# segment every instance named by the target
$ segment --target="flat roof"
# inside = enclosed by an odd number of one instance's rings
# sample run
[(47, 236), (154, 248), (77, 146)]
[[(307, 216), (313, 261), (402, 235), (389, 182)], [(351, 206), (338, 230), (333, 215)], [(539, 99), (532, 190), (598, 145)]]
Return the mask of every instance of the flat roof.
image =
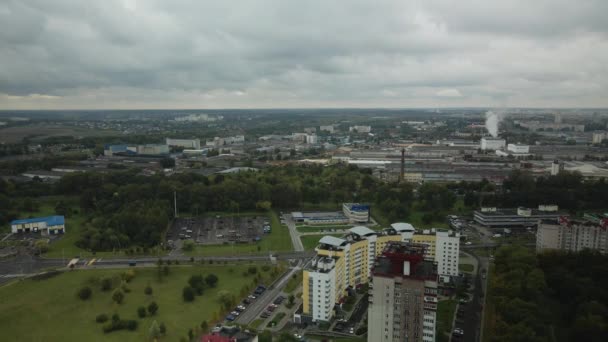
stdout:
[(356, 226), (354, 227), (349, 229), (350, 232), (356, 234), (360, 236), (366, 236), (372, 234), (376, 234), (376, 232), (372, 230), (367, 227), (363, 226)]
[(391, 228), (392, 228), (399, 232), (410, 231), (415, 231), (415, 229), (412, 224), (408, 223), (398, 222), (400, 223), (395, 223), (391, 224)]
[(32, 223), (45, 222), (50, 226), (58, 225), (62, 225), (65, 223), (64, 216), (54, 215), (56, 216), (40, 217), (37, 218), (19, 219), (11, 221), (11, 225), (16, 224), (23, 224)]
[(332, 236), (325, 235), (327, 236), (323, 236), (319, 241), (320, 244), (325, 244), (337, 247), (339, 247), (346, 243), (347, 243), (347, 241), (343, 239)]

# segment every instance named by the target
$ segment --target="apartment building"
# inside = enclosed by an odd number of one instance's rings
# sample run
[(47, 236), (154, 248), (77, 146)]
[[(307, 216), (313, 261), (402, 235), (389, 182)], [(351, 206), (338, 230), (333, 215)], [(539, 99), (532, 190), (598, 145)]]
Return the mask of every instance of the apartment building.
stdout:
[(536, 248), (537, 252), (541, 252), (549, 250), (559, 250), (577, 252), (585, 249), (596, 250), (603, 254), (608, 253), (608, 219), (603, 219), (598, 222), (586, 220), (576, 220), (565, 217), (561, 217), (556, 220), (543, 220), (539, 225), (537, 231)]
[(321, 256), (317, 256), (308, 264), (304, 271), (303, 288), (302, 298), (306, 306), (304, 311), (310, 315), (313, 321), (328, 321), (333, 315), (333, 311), (337, 296), (342, 295), (337, 291), (336, 284), (337, 286), (336, 261), (340, 258), (336, 258)]
[[(353, 227), (341, 238), (330, 236), (324, 236), (315, 250), (318, 258), (331, 258), (335, 260), (333, 267), (334, 271), (330, 277), (326, 271), (318, 275), (313, 269), (304, 269), (303, 287), (307, 287), (311, 278), (318, 278), (327, 279), (335, 284), (334, 289), (336, 304), (346, 295), (349, 289), (356, 288), (369, 282), (376, 258), (381, 255), (390, 244), (398, 242), (407, 242), (422, 246), (425, 260), (435, 263), (438, 267), (436, 271), (444, 281), (448, 281), (450, 276), (458, 276), (459, 250), (459, 233), (430, 230), (425, 230), (420, 233), (415, 233), (415, 229), (410, 223), (393, 223), (391, 227), (382, 231), (375, 231), (367, 227), (361, 226)], [(302, 315), (312, 321), (323, 320), (333, 317), (333, 305), (328, 315), (316, 315), (314, 311), (316, 299), (308, 295), (303, 295), (304, 302)]]
[(390, 242), (385, 248), (379, 257), (375, 260), (370, 284), (368, 318), (368, 341), (379, 342), (410, 341), (418, 341), (431, 342), (435, 341), (436, 312), (437, 308), (437, 272), (436, 263), (425, 258), (426, 245), (404, 242)]

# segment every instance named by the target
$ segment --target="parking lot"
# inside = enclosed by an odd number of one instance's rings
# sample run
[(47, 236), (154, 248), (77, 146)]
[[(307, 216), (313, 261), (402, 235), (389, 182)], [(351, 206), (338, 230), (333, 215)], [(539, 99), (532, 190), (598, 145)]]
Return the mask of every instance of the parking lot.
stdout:
[(195, 218), (179, 218), (175, 219), (167, 235), (167, 240), (190, 239), (194, 240), (197, 244), (208, 245), (214, 245), (228, 243), (245, 243), (254, 242), (262, 239), (265, 233), (270, 233), (270, 226), (269, 219), (265, 216), (229, 217), (225, 217), (218, 215), (213, 217)]

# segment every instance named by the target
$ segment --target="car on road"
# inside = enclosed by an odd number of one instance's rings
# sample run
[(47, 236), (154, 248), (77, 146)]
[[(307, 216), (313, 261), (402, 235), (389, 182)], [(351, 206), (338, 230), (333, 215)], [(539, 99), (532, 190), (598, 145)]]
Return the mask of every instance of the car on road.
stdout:
[(249, 295), (248, 298), (250, 300), (254, 300), (258, 297), (255, 295)]
[(225, 319), (228, 321), (234, 321), (236, 318), (237, 317), (231, 314), (230, 314), (228, 315), (227, 315)]
[(238, 316), (241, 314), (237, 311), (232, 311), (230, 314), (234, 316)]
[(259, 296), (260, 295), (264, 292), (265, 292), (266, 288), (266, 287), (262, 285), (258, 285), (258, 287), (254, 290), (254, 294)]
[(244, 305), (239, 305), (238, 304), (237, 309), (243, 311), (246, 309), (246, 306)]
[(458, 327), (453, 330), (453, 335), (459, 336), (463, 336), (464, 334), (464, 332), (462, 328), (458, 328)]
[(267, 311), (273, 312), (276, 308), (276, 307), (271, 305), (267, 307)]
[(273, 304), (278, 305), (279, 305), (284, 301), (285, 297), (281, 296), (279, 296), (274, 300)]

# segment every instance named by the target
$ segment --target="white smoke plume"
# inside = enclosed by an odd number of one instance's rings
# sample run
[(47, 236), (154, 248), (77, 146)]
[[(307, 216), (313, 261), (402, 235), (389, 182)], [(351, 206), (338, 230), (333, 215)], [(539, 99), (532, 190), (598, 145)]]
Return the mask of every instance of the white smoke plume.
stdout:
[(503, 120), (504, 116), (504, 113), (502, 112), (487, 111), (485, 114), (486, 115), (486, 119), (485, 124), (486, 128), (492, 137), (498, 137), (499, 125), (499, 123)]

